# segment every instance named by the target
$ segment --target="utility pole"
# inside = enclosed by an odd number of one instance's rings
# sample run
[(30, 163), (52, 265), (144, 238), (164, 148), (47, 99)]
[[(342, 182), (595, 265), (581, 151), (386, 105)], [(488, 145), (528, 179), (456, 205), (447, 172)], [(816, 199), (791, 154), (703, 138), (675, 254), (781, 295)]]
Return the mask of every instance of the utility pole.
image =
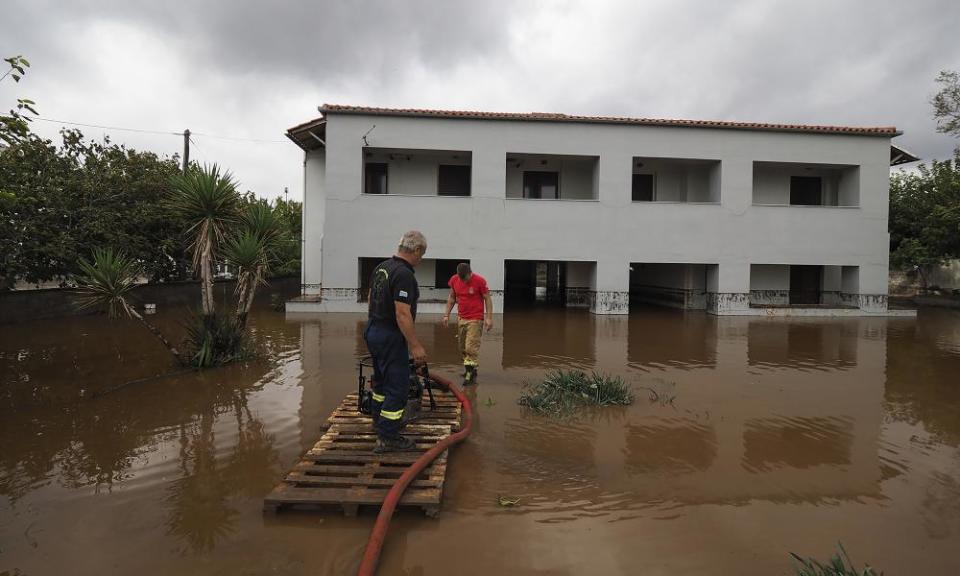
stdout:
[(288, 203), (288, 187), (285, 187), (284, 190), (284, 202), (287, 203)]
[(189, 150), (190, 135), (191, 133), (189, 129), (187, 129), (183, 132), (184, 142), (183, 165), (183, 172), (186, 172), (189, 164), (189, 158), (190, 148)]

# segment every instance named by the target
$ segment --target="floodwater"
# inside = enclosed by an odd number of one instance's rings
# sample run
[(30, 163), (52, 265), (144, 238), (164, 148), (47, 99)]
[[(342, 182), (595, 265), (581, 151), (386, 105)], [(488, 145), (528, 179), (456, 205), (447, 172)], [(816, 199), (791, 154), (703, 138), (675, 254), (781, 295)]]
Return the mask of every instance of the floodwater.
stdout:
[[(827, 558), (841, 540), (857, 564), (868, 562), (890, 574), (958, 574), (960, 566), (960, 313), (923, 309), (917, 319), (815, 319), (726, 318), (650, 308), (626, 317), (598, 317), (582, 312), (555, 310), (516, 311), (502, 317), (483, 343), (479, 386), (470, 391), (478, 413), (474, 435), (453, 451), (440, 519), (403, 511), (393, 521), (380, 565), (380, 574), (793, 574), (788, 552)], [(355, 383), (354, 360), (362, 351), (362, 316), (339, 313), (295, 322), (265, 308), (252, 317), (263, 359), (240, 366), (150, 379), (103, 394), (123, 382), (162, 374), (171, 368), (166, 352), (137, 324), (89, 316), (0, 327), (0, 575), (204, 574), (342, 574), (356, 571), (374, 515), (345, 518), (337, 513), (296, 512), (264, 517), (261, 499), (320, 434), (319, 425)], [(522, 382), (555, 367), (579, 367), (622, 375), (635, 386), (637, 399), (630, 407), (603, 409), (564, 423), (524, 413), (516, 403)], [(457, 359), (453, 334), (428, 315), (417, 323), (435, 370), (455, 376)], [(177, 332), (176, 314), (154, 317), (165, 331)], [(498, 496), (520, 499), (516, 507), (499, 507)]]

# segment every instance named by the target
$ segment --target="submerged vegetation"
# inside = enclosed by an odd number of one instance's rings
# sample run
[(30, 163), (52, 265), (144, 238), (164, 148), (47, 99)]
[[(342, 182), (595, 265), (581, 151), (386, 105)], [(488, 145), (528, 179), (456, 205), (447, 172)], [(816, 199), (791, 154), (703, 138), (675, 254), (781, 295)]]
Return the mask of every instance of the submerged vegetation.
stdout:
[(838, 552), (825, 564), (811, 558), (803, 558), (794, 553), (790, 553), (798, 565), (796, 569), (797, 576), (882, 576), (882, 572), (878, 573), (872, 569), (869, 565), (865, 565), (862, 571), (856, 569), (841, 542)]
[(550, 371), (542, 381), (533, 383), (526, 383), (517, 402), (538, 414), (561, 417), (570, 415), (580, 408), (595, 406), (628, 405), (633, 402), (634, 396), (631, 387), (620, 376), (611, 376), (594, 372), (588, 376), (585, 372), (577, 370), (559, 370)]

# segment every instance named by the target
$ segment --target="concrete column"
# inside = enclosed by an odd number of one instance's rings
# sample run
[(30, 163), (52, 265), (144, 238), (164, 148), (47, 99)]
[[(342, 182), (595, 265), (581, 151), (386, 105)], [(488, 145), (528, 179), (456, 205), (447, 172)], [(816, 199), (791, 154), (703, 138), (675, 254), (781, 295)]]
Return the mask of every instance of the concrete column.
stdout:
[(620, 150), (615, 151), (605, 151), (600, 157), (597, 172), (598, 198), (605, 206), (629, 206), (632, 200), (632, 166), (633, 156)]
[(484, 147), (473, 151), (471, 163), (471, 196), (478, 198), (494, 198), (503, 199), (506, 195), (506, 150), (494, 147)]
[(821, 304), (833, 306), (842, 303), (841, 293), (842, 291), (842, 266), (835, 266), (826, 265), (822, 267), (822, 287)]
[(888, 268), (886, 264), (881, 265), (845, 266), (841, 267), (841, 290), (840, 299), (843, 304), (857, 307), (866, 312), (873, 313), (884, 313), (888, 310), (887, 281)]
[(709, 313), (720, 315), (736, 315), (749, 309), (750, 295), (750, 264), (743, 262), (719, 263), (717, 269), (715, 290), (709, 289), (712, 282), (711, 274), (708, 273), (707, 309)]
[(503, 314), (504, 290), (504, 259), (499, 255), (489, 252), (479, 252), (471, 257), (471, 268), (486, 279), (488, 287), (490, 291), (495, 314)]
[(627, 314), (629, 310), (629, 263), (615, 260), (599, 260), (596, 266), (596, 273), (591, 300), (590, 310), (595, 314)]
[(302, 253), (303, 273), (301, 290), (304, 295), (320, 295), (322, 280), (322, 247), (324, 228), (326, 196), (325, 191), (325, 151), (321, 149), (304, 154), (304, 190), (303, 219), (304, 223)]

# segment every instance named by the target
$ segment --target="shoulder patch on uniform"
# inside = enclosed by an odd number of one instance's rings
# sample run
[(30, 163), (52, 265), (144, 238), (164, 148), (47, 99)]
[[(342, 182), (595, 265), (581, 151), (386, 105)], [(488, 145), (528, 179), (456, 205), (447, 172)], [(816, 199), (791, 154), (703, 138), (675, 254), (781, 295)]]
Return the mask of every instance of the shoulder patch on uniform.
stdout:
[(408, 297), (408, 293), (406, 291), (402, 290), (399, 291), (399, 296), (402, 297)]

